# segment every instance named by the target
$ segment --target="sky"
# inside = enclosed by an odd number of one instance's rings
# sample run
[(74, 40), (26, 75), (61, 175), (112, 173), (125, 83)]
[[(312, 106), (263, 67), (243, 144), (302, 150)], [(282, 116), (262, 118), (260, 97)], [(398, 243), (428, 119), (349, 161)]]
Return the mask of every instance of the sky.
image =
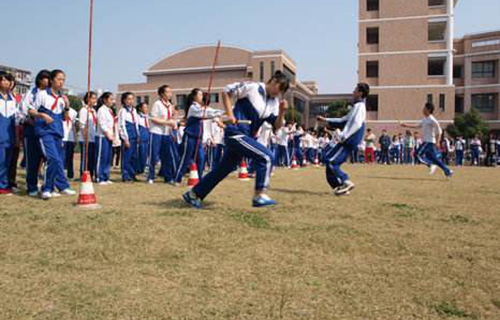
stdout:
[[(118, 83), (132, 83), (146, 81), (142, 73), (154, 63), (170, 54), (191, 46), (221, 43), (251, 50), (269, 50), (282, 49), (297, 62), (299, 80), (316, 80), (321, 93), (335, 93), (350, 92), (357, 78), (357, 0), (255, 0), (251, 1), (215, 0), (95, 0), (94, 42), (92, 87), (116, 92)], [(44, 68), (50, 69), (61, 68), (67, 72), (67, 85), (78, 91), (86, 91), (87, 69), (89, 0), (0, 0), (1, 5), (13, 14), (2, 14), (5, 32), (2, 37), (0, 64), (26, 69), (35, 73)], [(500, 29), (500, 0), (460, 0), (456, 10), (456, 38), (466, 34)]]

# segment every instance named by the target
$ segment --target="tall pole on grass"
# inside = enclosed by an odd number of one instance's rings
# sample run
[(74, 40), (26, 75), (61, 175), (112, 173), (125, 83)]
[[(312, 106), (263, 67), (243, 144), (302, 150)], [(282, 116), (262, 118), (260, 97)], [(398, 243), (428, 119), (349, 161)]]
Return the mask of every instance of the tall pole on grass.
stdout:
[[(90, 13), (89, 32), (88, 55), (88, 68), (87, 97), (90, 97), (91, 87), (91, 79), (92, 57), (92, 51), (93, 29), (93, 12), (94, 0), (90, 0)], [(88, 172), (88, 164), (89, 160), (88, 153), (88, 143), (89, 145), (88, 136), (88, 130), (91, 119), (91, 111), (90, 100), (88, 100), (86, 108), (87, 108), (87, 117), (86, 121), (87, 123), (85, 133), (85, 166), (84, 170)]]

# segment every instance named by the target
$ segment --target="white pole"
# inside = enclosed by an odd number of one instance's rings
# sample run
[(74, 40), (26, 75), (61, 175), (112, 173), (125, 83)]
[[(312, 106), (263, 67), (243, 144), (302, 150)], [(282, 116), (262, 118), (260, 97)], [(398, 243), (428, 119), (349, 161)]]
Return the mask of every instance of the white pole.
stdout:
[(448, 17), (447, 36), (447, 85), (452, 86), (453, 84), (453, 68), (454, 64), (453, 61), (454, 39), (454, 14), (455, 0), (447, 0), (447, 13)]

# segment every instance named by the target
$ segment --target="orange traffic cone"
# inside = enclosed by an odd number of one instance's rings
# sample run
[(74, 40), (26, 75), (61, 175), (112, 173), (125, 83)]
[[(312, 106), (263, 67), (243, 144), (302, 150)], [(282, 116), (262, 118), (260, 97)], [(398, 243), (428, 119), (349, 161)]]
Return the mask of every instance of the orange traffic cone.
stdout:
[(190, 166), (190, 170), (188, 184), (189, 187), (193, 187), (198, 184), (199, 180), (198, 169), (196, 163), (192, 163)]
[(297, 165), (297, 161), (295, 157), (296, 156), (293, 156), (292, 161), (291, 169), (294, 170), (298, 170), (299, 168), (298, 163)]
[(77, 205), (78, 207), (92, 209), (101, 207), (97, 204), (97, 199), (94, 190), (91, 177), (89, 171), (85, 171), (82, 176), (81, 181), (81, 185)]
[(249, 180), (249, 176), (247, 168), (247, 164), (246, 164), (245, 160), (242, 160), (240, 167), (239, 176), (239, 180), (242, 181), (247, 181)]

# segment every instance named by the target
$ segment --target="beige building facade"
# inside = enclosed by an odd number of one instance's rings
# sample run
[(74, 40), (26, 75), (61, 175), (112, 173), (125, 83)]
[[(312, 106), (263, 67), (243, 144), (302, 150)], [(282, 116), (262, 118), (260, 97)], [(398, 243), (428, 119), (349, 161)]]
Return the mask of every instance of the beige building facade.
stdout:
[(372, 94), (368, 103), (369, 125), (377, 131), (384, 128), (398, 130), (398, 121), (412, 122), (422, 118), (422, 107), (427, 102), (433, 102), (436, 108), (436, 116), (444, 127), (452, 122), (456, 114), (466, 112), (474, 108), (480, 111), (483, 119), (488, 122), (492, 130), (500, 130), (500, 119), (499, 96), (500, 32), (491, 32), (465, 36), (462, 40), (453, 38), (454, 31), (455, 7), (459, 4), (457, 0), (415, 0), (411, 1), (389, 0), (359, 0), (359, 38), (358, 71), (360, 81), (371, 84)]

